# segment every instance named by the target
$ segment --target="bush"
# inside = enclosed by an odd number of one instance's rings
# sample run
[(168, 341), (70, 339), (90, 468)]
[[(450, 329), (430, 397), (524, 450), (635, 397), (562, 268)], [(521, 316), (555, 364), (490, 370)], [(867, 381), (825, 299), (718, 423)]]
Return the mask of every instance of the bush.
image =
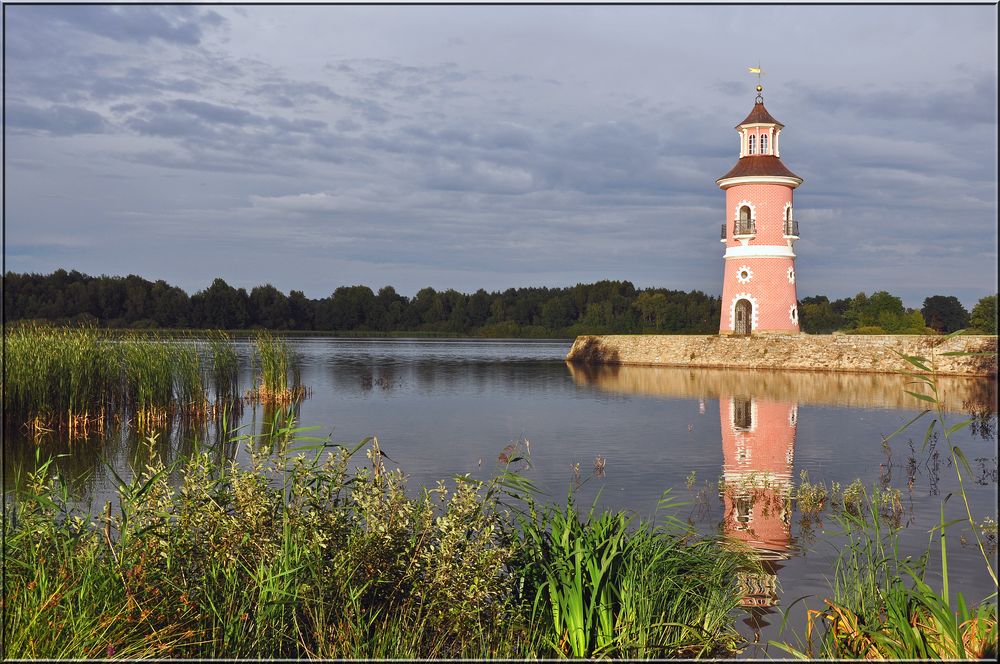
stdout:
[[(252, 457), (249, 469), (224, 460), (221, 450), (198, 452), (177, 469), (155, 461), (131, 482), (119, 484), (120, 509), (95, 517), (72, 510), (66, 485), (52, 476), (46, 462), (29, 479), (7, 522), (6, 655), (17, 658), (121, 657), (334, 658), (548, 657), (565, 652), (568, 635), (534, 606), (548, 606), (548, 573), (563, 574), (565, 562), (604, 560), (604, 554), (619, 556), (619, 562), (597, 587), (599, 597), (615, 597), (612, 631), (620, 637), (600, 642), (601, 654), (651, 656), (730, 649), (736, 637), (729, 612), (738, 601), (734, 570), (749, 563), (747, 556), (685, 530), (627, 529), (630, 518), (618, 512), (579, 522), (571, 501), (564, 510), (542, 507), (543, 519), (522, 530), (500, 498), (521, 501), (530, 484), (505, 470), (486, 484), (463, 476), (407, 497), (403, 472), (386, 470), (377, 440), (367, 447), (369, 464), (350, 470), (354, 451), (306, 437), (290, 423), (266, 436), (270, 448), (250, 437), (243, 440)], [(571, 533), (569, 552), (559, 548), (563, 532)], [(503, 463), (520, 460), (505, 449)]]
[(878, 326), (864, 326), (856, 328), (845, 330), (845, 334), (862, 335), (883, 335), (888, 333), (884, 329)]

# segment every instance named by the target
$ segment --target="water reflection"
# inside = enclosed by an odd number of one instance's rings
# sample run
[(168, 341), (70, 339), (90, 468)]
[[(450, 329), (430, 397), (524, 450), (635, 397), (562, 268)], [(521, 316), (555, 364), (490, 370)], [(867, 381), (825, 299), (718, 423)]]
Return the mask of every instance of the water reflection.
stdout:
[[(751, 394), (760, 399), (787, 400), (802, 404), (866, 408), (908, 409), (918, 410), (928, 406), (906, 392), (922, 391), (909, 376), (894, 374), (860, 374), (824, 372), (744, 370), (608, 365), (582, 365), (567, 363), (568, 370), (577, 384), (597, 387), (604, 391), (665, 397), (696, 398), (717, 398), (733, 394)], [(982, 420), (989, 420), (989, 414), (997, 412), (997, 384), (995, 380), (949, 376), (942, 376), (937, 379), (938, 397), (945, 410), (979, 413)]]
[(750, 547), (762, 565), (761, 573), (743, 573), (739, 580), (743, 595), (741, 603), (749, 612), (744, 622), (756, 632), (768, 624), (767, 617), (778, 602), (777, 575), (792, 546), (791, 527), (791, 495), (798, 406), (794, 403), (761, 399), (745, 394), (734, 395), (722, 394), (719, 400), (721, 433), (724, 463), (721, 490), (724, 506), (722, 530), (725, 535)]

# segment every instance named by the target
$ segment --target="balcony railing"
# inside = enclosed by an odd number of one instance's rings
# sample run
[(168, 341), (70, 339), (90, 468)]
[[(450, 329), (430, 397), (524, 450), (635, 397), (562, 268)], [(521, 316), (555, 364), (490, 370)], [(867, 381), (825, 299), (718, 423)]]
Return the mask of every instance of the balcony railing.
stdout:
[(734, 221), (734, 236), (749, 235), (756, 235), (755, 221), (751, 220), (739, 219)]
[(784, 235), (790, 237), (799, 237), (799, 225), (797, 220), (784, 220)]
[(721, 228), (721, 240), (724, 241), (727, 239), (727, 225), (722, 223)]

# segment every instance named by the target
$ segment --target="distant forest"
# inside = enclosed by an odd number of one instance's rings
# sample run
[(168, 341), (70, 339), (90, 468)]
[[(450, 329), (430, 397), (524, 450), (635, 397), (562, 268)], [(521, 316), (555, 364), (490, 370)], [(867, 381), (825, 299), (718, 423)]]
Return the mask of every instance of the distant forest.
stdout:
[[(189, 296), (185, 291), (162, 280), (152, 282), (136, 275), (95, 277), (60, 269), (48, 275), (7, 273), (4, 278), (4, 315), (7, 322), (27, 319), (136, 328), (207, 328), (240, 330), (260, 327), (275, 330), (380, 333), (407, 332), (429, 334), (496, 337), (571, 337), (581, 334), (634, 333), (708, 334), (717, 333), (721, 299), (696, 290), (691, 292), (656, 288), (638, 289), (628, 281), (603, 281), (563, 288), (511, 288), (501, 292), (422, 289), (411, 299), (386, 286), (375, 292), (367, 286), (341, 286), (325, 298), (311, 299), (295, 289), (286, 295), (270, 284), (254, 287), (249, 293), (218, 278), (207, 288)], [(970, 315), (955, 297), (938, 295), (927, 298), (921, 310), (904, 309), (901, 299), (884, 291), (831, 301), (825, 295), (800, 299), (800, 325), (806, 333), (826, 333), (843, 330), (865, 333), (945, 333), (972, 325), (982, 332), (996, 334), (996, 295), (983, 298)]]

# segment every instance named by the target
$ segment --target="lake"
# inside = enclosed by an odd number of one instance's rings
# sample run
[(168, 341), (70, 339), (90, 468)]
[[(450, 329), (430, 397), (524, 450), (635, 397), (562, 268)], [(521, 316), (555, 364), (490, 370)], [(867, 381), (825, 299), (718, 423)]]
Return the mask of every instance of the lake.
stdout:
[[(886, 442), (882, 439), (916, 416), (924, 404), (904, 391), (916, 389), (902, 376), (764, 372), (651, 367), (572, 366), (563, 361), (572, 341), (416, 339), (357, 339), (303, 336), (289, 338), (300, 379), (311, 394), (297, 409), (298, 422), (347, 445), (376, 435), (391, 465), (405, 470), (413, 488), (458, 474), (487, 479), (498, 469), (498, 457), (511, 442), (530, 449), (530, 466), (522, 470), (551, 501), (563, 501), (571, 488), (584, 509), (593, 502), (652, 518), (663, 491), (690, 503), (677, 514), (707, 533), (725, 533), (752, 546), (768, 571), (761, 578), (745, 579), (745, 607), (737, 623), (750, 641), (759, 641), (744, 656), (784, 656), (765, 643), (778, 637), (783, 610), (800, 598), (789, 619), (789, 628), (803, 634), (805, 608), (820, 608), (840, 540), (829, 532), (837, 526), (784, 508), (784, 498), (804, 480), (848, 486), (853, 480), (900, 491), (903, 547), (912, 554), (925, 550), (943, 498), (959, 488), (943, 439), (924, 441), (929, 415)], [(976, 517), (997, 517), (997, 417), (995, 380), (941, 379), (939, 387), (950, 423), (974, 415), (974, 422), (953, 435), (973, 466), (965, 485)], [(42, 441), (42, 451), (69, 454), (57, 462), (82, 502), (100, 505), (114, 494), (115, 481), (105, 462), (126, 479), (144, 462), (143, 446), (135, 432), (124, 428), (92, 441)], [(949, 550), (953, 586), (978, 603), (993, 585), (973, 541), (959, 545), (961, 523), (951, 527), (955, 543)], [(177, 426), (161, 433), (157, 446), (168, 461), (190, 450), (192, 436), (212, 443), (219, 434), (212, 426), (200, 431)], [(15, 433), (7, 435), (5, 490), (34, 462), (36, 445)], [(259, 432), (271, 416), (260, 407), (246, 407), (239, 422), (244, 433)], [(250, 345), (243, 339), (239, 345), (244, 388), (251, 383)], [(953, 497), (945, 511), (950, 518), (962, 517), (961, 501)], [(231, 453), (245, 462), (245, 450), (236, 445)]]

